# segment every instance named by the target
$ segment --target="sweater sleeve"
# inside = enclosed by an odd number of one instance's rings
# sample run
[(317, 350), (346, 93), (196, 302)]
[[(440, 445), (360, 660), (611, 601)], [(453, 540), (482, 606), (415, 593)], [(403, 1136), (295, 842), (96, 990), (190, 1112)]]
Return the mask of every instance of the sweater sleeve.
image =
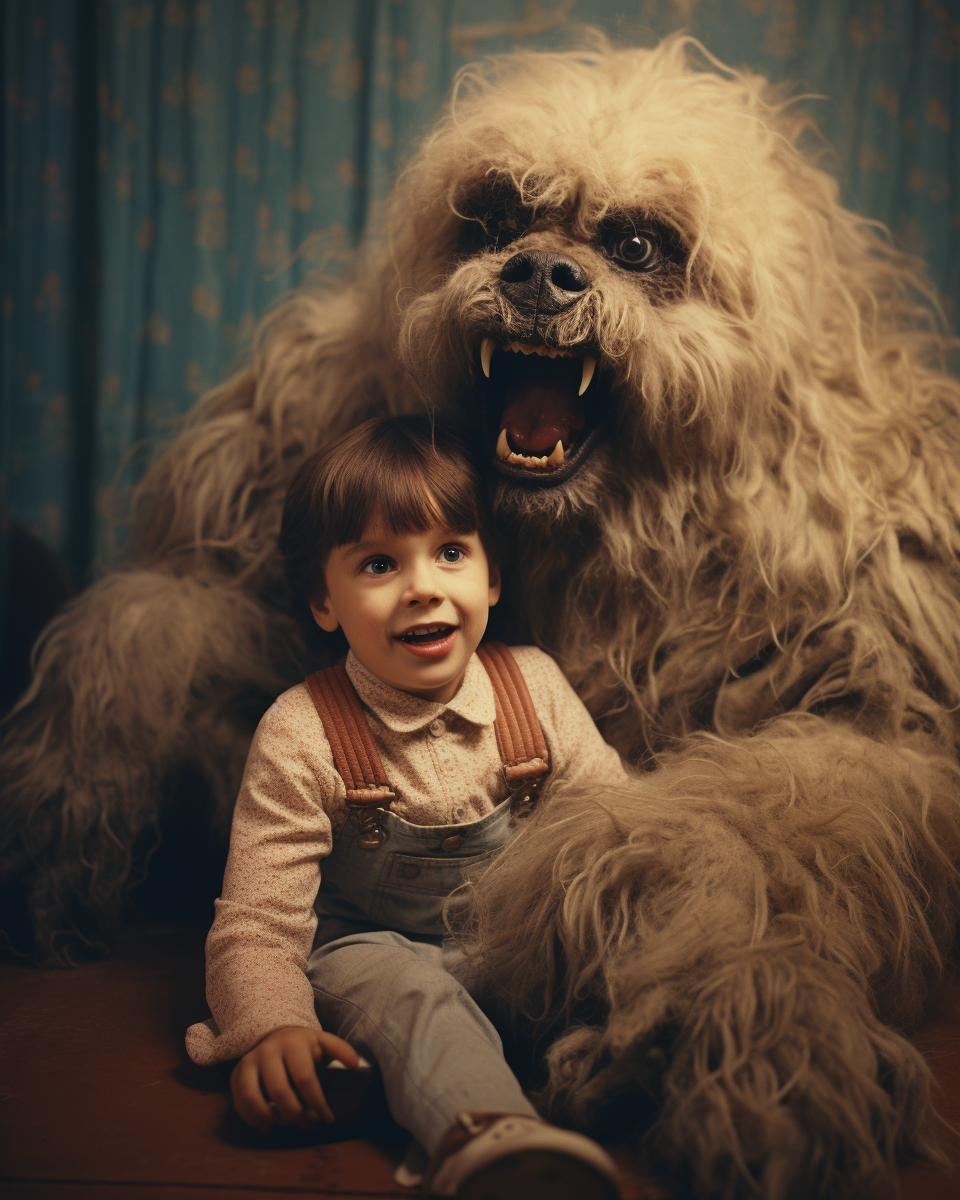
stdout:
[(333, 766), (331, 751), (305, 685), (284, 693), (262, 719), (251, 745), (233, 818), (229, 852), (221, 898), (215, 902), (215, 920), (206, 942), (206, 992), (212, 1018), (189, 1028), (185, 1041), (192, 1061), (205, 1065), (236, 1058), (249, 1050), (273, 1029), (287, 1025), (318, 1028), (312, 989), (304, 971), (317, 924), (314, 906), (320, 880), (319, 861), (331, 851), (332, 833), (329, 810), (344, 787)]
[(511, 648), (527, 684), (540, 722), (551, 758), (551, 778), (579, 780), (600, 785), (626, 782), (630, 776), (618, 752), (604, 741), (591, 716), (554, 660), (544, 652), (532, 646), (520, 646)]

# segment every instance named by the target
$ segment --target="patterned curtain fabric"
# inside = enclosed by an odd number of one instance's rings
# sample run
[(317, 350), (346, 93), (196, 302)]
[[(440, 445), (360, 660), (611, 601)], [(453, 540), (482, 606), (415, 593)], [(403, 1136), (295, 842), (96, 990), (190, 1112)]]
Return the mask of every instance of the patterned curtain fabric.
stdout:
[(237, 363), (260, 314), (314, 270), (335, 271), (364, 230), (373, 229), (395, 171), (439, 110), (456, 70), (473, 57), (512, 48), (561, 45), (576, 22), (596, 24), (621, 42), (645, 42), (683, 26), (723, 61), (798, 84), (836, 153), (825, 158), (850, 206), (887, 224), (905, 247), (925, 257), (951, 314), (960, 296), (960, 169), (958, 165), (960, 10), (955, 0), (414, 0), (6, 0), (3, 11), (2, 363), (0, 508), (33, 530), (68, 563), (79, 583), (110, 557), (110, 489), (129, 487), (198, 396)]

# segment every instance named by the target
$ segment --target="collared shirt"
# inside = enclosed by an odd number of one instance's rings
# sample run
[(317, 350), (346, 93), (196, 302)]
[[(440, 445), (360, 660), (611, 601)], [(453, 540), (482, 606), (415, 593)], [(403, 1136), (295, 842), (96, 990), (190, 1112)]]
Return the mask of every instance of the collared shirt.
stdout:
[[(348, 815), (345, 788), (308, 689), (303, 683), (285, 692), (264, 715), (251, 746), (234, 815), (222, 896), (216, 903), (216, 918), (207, 940), (207, 994), (212, 1020), (191, 1027), (187, 1034), (187, 1050), (195, 1062), (206, 1064), (232, 1059), (246, 1052), (273, 1029), (286, 1025), (318, 1028), (311, 987), (304, 972), (316, 928), (315, 901), (320, 882), (321, 864)], [(351, 653), (344, 664), (362, 702), (386, 774), (396, 795), (390, 810), (417, 825), (446, 825), (476, 821), (491, 812), (507, 795), (494, 729), (495, 707), (492, 685), (476, 654), (470, 659), (458, 694), (444, 704), (409, 695), (375, 678)], [(622, 781), (626, 775), (616, 750), (604, 743), (588, 713), (552, 659), (534, 647), (517, 647), (512, 650), (531, 694), (551, 759), (551, 780), (574, 776), (602, 784)]]

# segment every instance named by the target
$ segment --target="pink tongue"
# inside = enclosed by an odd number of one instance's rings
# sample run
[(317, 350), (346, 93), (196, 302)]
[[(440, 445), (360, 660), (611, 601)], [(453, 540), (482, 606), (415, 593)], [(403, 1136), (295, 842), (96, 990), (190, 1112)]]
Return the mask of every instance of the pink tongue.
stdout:
[(510, 389), (500, 424), (507, 432), (512, 447), (522, 452), (539, 455), (551, 452), (559, 439), (567, 449), (576, 435), (582, 429), (585, 420), (584, 407), (579, 397), (557, 389), (536, 385), (527, 385)]

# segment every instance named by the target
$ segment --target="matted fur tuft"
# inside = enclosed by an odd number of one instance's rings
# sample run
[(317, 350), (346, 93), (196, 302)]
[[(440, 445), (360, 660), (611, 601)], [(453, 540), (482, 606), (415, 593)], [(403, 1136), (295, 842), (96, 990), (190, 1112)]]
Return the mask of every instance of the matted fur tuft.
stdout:
[[(474, 885), (458, 926), (468, 964), (504, 1013), (545, 1055), (543, 1105), (561, 1121), (628, 1133), (653, 1169), (685, 1195), (801, 1200), (894, 1194), (893, 1164), (907, 1153), (938, 1157), (925, 1132), (931, 1078), (908, 1034), (952, 944), (958, 911), (960, 644), (960, 387), (945, 371), (955, 349), (920, 264), (895, 250), (883, 230), (840, 206), (836, 185), (807, 151), (811, 120), (757, 75), (725, 69), (689, 38), (671, 37), (652, 50), (615, 50), (599, 35), (574, 52), (493, 57), (460, 73), (450, 108), (399, 180), (388, 212), (385, 246), (365, 251), (340, 289), (307, 291), (280, 306), (263, 325), (249, 367), (204, 398), (137, 492), (135, 549), (127, 568), (78, 597), (39, 645), (34, 686), (6, 725), (1, 873), (31, 897), (39, 959), (63, 962), (78, 938), (96, 939), (125, 894), (134, 840), (157, 819), (161, 779), (184, 762), (197, 764), (213, 785), (215, 821), (225, 818), (258, 704), (314, 665), (275, 560), (282, 493), (302, 459), (326, 437), (371, 414), (425, 410), (452, 414), (493, 460), (479, 358), (481, 339), (538, 341), (597, 356), (595, 444), (577, 471), (555, 488), (494, 475), (510, 625), (554, 654), (611, 741), (639, 770), (631, 787), (551, 785), (536, 819)], [(572, 263), (583, 287), (553, 312), (518, 307), (501, 273), (515, 255), (533, 251)], [(604, 231), (615, 222), (655, 223), (665, 256), (646, 274), (619, 264)], [(512, 224), (493, 215), (508, 194)]]
[[(630, 788), (553, 786), (539, 813), (490, 868), (473, 881), (449, 916), (468, 957), (462, 971), (527, 1033), (563, 1030), (546, 1053), (549, 1076), (540, 1098), (554, 1118), (602, 1133), (612, 1125), (639, 1138), (653, 1167), (687, 1181), (691, 1194), (726, 1196), (757, 1194), (773, 1198), (881, 1194), (892, 1162), (906, 1151), (940, 1160), (924, 1126), (930, 1078), (920, 1053), (876, 1015), (908, 1029), (922, 1013), (925, 980), (936, 977), (956, 912), (960, 825), (960, 774), (950, 759), (932, 763), (907, 749), (889, 750), (810, 717), (785, 717), (741, 745), (702, 735), (662, 758)], [(831, 773), (834, 789), (822, 789), (824, 772)]]

